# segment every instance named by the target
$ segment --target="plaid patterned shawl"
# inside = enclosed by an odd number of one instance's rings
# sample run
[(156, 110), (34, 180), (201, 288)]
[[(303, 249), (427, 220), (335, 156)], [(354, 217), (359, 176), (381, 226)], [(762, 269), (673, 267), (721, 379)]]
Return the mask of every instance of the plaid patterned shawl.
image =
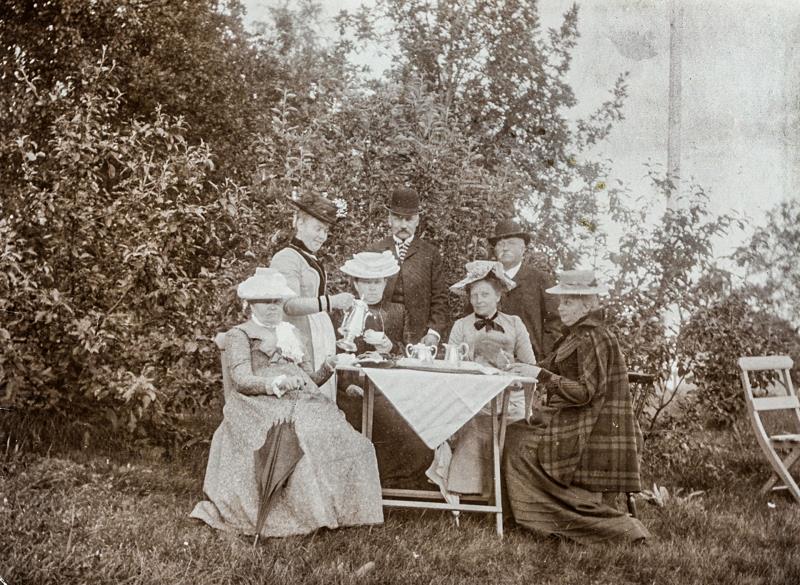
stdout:
[(641, 490), (637, 438), (640, 434), (633, 411), (627, 377), (627, 367), (615, 336), (604, 327), (601, 312), (594, 312), (573, 326), (555, 343), (554, 352), (540, 365), (555, 374), (547, 383), (548, 405), (555, 410), (549, 424), (543, 428), (538, 445), (538, 456), (543, 467), (549, 475), (564, 485), (574, 485), (596, 492), (628, 492)]

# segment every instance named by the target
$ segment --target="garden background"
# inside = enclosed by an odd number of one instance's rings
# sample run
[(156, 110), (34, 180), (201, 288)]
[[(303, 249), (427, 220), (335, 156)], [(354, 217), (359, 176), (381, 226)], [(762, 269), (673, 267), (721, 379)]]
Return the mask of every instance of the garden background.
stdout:
[[(553, 29), (542, 25), (535, 2), (383, 0), (321, 24), (328, 11), (309, 1), (273, 5), (262, 25), (244, 28), (244, 6), (236, 1), (47, 0), (2, 2), (0, 19), (0, 384), (3, 456), (0, 477), (0, 577), (11, 583), (42, 583), (89, 575), (94, 582), (248, 582), (271, 576), (284, 582), (458, 582), (525, 581), (534, 570), (542, 582), (700, 582), (796, 582), (800, 573), (796, 508), (783, 499), (768, 502), (752, 492), (766, 472), (746, 424), (735, 358), (777, 352), (800, 357), (800, 203), (792, 196), (777, 202), (755, 223), (751, 214), (718, 209), (698, 181), (668, 178), (656, 162), (644, 167), (647, 185), (622, 183), (602, 148), (625, 116), (631, 80), (623, 70), (579, 120), (568, 76), (582, 27), (579, 7), (569, 8)], [(384, 195), (400, 182), (423, 194), (423, 234), (443, 251), (447, 282), (455, 282), (465, 261), (487, 256), (486, 236), (498, 219), (514, 216), (526, 222), (534, 236), (529, 251), (544, 270), (595, 266), (613, 288), (608, 312), (633, 369), (654, 374), (658, 380), (642, 417), (648, 486), (644, 520), (659, 539), (649, 550), (584, 550), (513, 534), (500, 545), (478, 518), (457, 531), (446, 517), (392, 512), (383, 528), (273, 542), (255, 550), (189, 522), (186, 516), (200, 494), (207, 444), (221, 413), (221, 378), (213, 336), (243, 318), (234, 286), (272, 255), (290, 233), (289, 193), (311, 188), (348, 201), (350, 216), (331, 233), (324, 261), (331, 268), (385, 232)], [(390, 58), (386, 72), (364, 71), (362, 55), (382, 45)], [(721, 256), (715, 247), (735, 230), (741, 243)], [(332, 269), (334, 290), (346, 284)], [(338, 34), (322, 38), (320, 26)]]

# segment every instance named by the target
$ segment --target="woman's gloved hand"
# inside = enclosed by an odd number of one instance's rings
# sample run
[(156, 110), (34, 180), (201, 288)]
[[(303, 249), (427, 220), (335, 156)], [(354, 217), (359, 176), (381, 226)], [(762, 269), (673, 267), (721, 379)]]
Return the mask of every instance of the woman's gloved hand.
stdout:
[(343, 292), (330, 296), (330, 301), (331, 309), (335, 309), (346, 310), (350, 308), (353, 304), (355, 299), (353, 295), (349, 293)]

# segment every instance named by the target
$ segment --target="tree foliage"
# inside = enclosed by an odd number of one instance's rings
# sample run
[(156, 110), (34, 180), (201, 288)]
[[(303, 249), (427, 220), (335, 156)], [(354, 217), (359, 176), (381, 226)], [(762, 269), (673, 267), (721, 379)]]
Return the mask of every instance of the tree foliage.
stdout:
[(735, 257), (739, 266), (745, 268), (747, 273), (747, 284), (760, 300), (796, 326), (800, 326), (800, 265), (797, 260), (800, 256), (800, 200), (790, 199), (782, 202), (769, 211), (764, 225), (755, 226), (749, 242), (736, 250)]
[[(515, 0), (500, 3), (483, 0), (426, 2), (422, 0), (384, 0), (376, 3), (375, 10), (340, 16), (340, 22), (360, 40), (377, 40), (397, 46), (388, 79), (403, 86), (420, 84), (441, 107), (441, 117), (471, 139), (478, 164), (488, 173), (500, 177), (507, 188), (493, 193), (493, 205), (488, 209), (496, 218), (512, 216), (525, 209), (522, 219), (528, 221), (534, 236), (533, 247), (546, 252), (553, 264), (571, 266), (594, 245), (600, 211), (614, 203), (615, 192), (602, 181), (608, 171), (602, 161), (590, 159), (587, 147), (604, 138), (615, 121), (622, 119), (622, 105), (626, 90), (623, 75), (610, 90), (610, 98), (590, 117), (573, 126), (568, 121), (568, 110), (575, 105), (575, 96), (566, 81), (573, 49), (578, 37), (578, 7), (566, 11), (560, 28), (543, 30), (535, 1)], [(375, 31), (388, 30), (388, 41)]]
[[(423, 234), (443, 252), (445, 281), (457, 281), (467, 260), (489, 256), (486, 240), (496, 221), (517, 215), (535, 234), (531, 247), (545, 268), (574, 266), (606, 244), (608, 218), (620, 221), (625, 229), (618, 254), (612, 256), (615, 286), (612, 311), (634, 366), (658, 375), (663, 408), (668, 373), (676, 362), (686, 371), (697, 363), (709, 381), (719, 374), (697, 357), (720, 341), (700, 334), (709, 318), (725, 323), (719, 282), (729, 282), (711, 261), (714, 240), (731, 225), (732, 217), (711, 215), (702, 189), (694, 189), (657, 224), (647, 223), (645, 209), (629, 208), (621, 187), (609, 185), (607, 164), (587, 154), (621, 119), (626, 80), (622, 75), (592, 116), (570, 125), (568, 113), (576, 100), (565, 78), (578, 35), (578, 8), (568, 9), (559, 28), (544, 31), (534, 2), (380, 0), (374, 8), (338, 16), (341, 38), (329, 44), (319, 36), (320, 5), (309, 0), (272, 7), (271, 19), (250, 35), (242, 25), (242, 8), (236, 0), (173, 0), (7, 1), (0, 36), (0, 181), (0, 340), (0, 380), (6, 401), (20, 408), (50, 408), (75, 413), (101, 412), (115, 428), (139, 429), (143, 419), (167, 427), (182, 413), (205, 410), (219, 393), (218, 356), (210, 338), (242, 317), (233, 286), (257, 264), (265, 265), (289, 231), (291, 212), (286, 196), (310, 188), (347, 201), (350, 212), (323, 249), (335, 289), (346, 285), (334, 267), (387, 232), (385, 203), (390, 190), (405, 183), (422, 194)], [(768, 271), (761, 296), (775, 300), (793, 269), (795, 205), (771, 215), (772, 231), (759, 232), (740, 257), (753, 271)], [(351, 57), (363, 41), (380, 45), (395, 56), (390, 70), (377, 78), (366, 77)], [(664, 328), (663, 313), (677, 313), (677, 325), (692, 324), (685, 336)]]
[[(611, 254), (609, 259), (614, 267), (612, 276), (613, 288), (609, 303), (610, 317), (618, 332), (630, 369), (655, 375), (655, 392), (648, 400), (646, 428), (652, 429), (662, 412), (676, 398), (680, 384), (693, 369), (695, 355), (682, 345), (680, 335), (683, 328), (696, 311), (719, 296), (727, 277), (718, 267), (714, 258), (714, 241), (727, 233), (735, 219), (729, 215), (715, 215), (708, 209), (708, 197), (699, 185), (688, 185), (684, 193), (676, 194), (658, 222), (646, 221), (653, 199), (647, 199), (640, 206), (620, 215), (625, 229), (619, 244), (619, 251)], [(665, 194), (670, 185), (651, 171), (655, 192)]]

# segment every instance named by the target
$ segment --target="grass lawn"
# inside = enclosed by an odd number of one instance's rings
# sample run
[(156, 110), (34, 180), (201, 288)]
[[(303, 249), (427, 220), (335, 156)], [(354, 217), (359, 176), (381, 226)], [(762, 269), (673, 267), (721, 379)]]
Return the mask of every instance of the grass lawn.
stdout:
[[(669, 497), (662, 508), (640, 501), (640, 518), (655, 536), (648, 547), (586, 547), (538, 538), (519, 530), (510, 530), (502, 541), (496, 537), (491, 516), (465, 514), (459, 528), (442, 512), (388, 511), (384, 526), (318, 532), (305, 537), (269, 539), (253, 548), (252, 540), (215, 531), (187, 516), (201, 496), (205, 454), (202, 448), (171, 462), (149, 455), (98, 454), (95, 450), (62, 450), (56, 456), (31, 449), (14, 449), (10, 437), (0, 458), (0, 575), (8, 585), (86, 583), (232, 584), (265, 583), (359, 584), (400, 583), (447, 584), (451, 583), (654, 584), (800, 584), (800, 507), (782, 494), (760, 497), (756, 489), (767, 473), (747, 435), (736, 445), (726, 436), (727, 448), (717, 450), (718, 485), (685, 486), (707, 488), (703, 495), (691, 498)], [(692, 469), (668, 470), (647, 472), (675, 493), (675, 481), (692, 476)]]

